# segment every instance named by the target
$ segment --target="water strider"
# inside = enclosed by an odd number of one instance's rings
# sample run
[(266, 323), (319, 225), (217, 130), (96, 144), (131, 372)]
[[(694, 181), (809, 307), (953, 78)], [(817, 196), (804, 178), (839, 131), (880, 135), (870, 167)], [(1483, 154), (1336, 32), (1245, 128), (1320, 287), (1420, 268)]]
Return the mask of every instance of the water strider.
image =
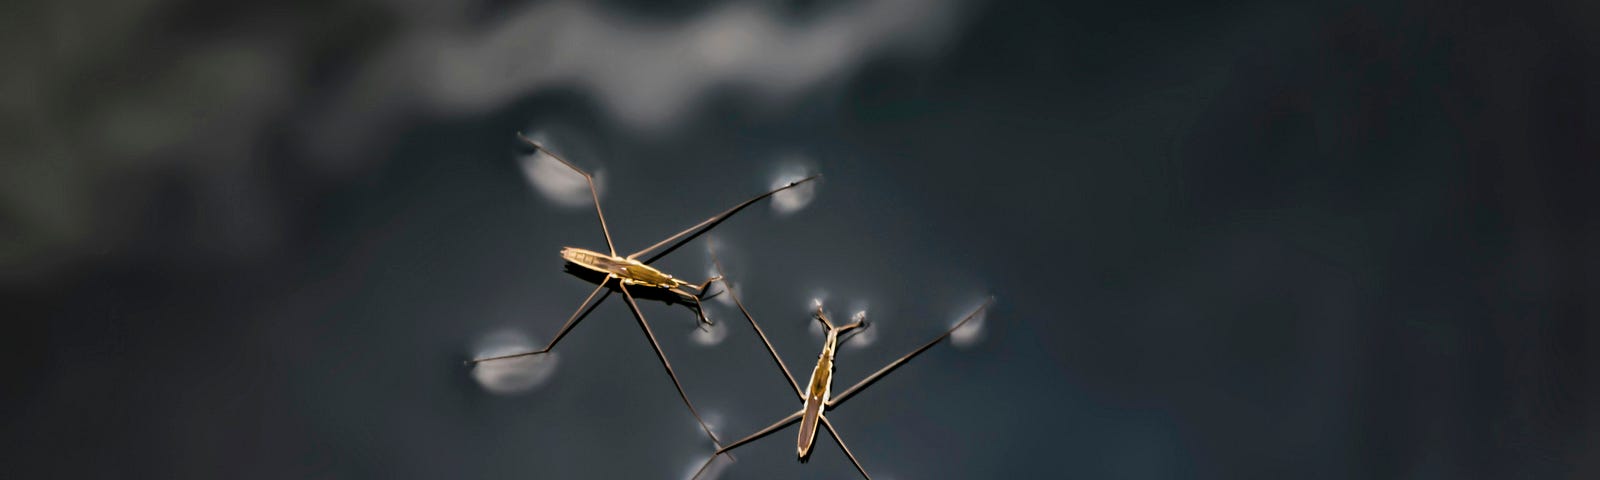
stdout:
[[(839, 344), (848, 338), (841, 338), (839, 334), (866, 327), (865, 313), (858, 314), (852, 323), (837, 326), (828, 318), (819, 301), (813, 316), (827, 328), (826, 337), (810, 380), (803, 389), (779, 356), (765, 334), (732, 289), (728, 287), (727, 292), (741, 312), (753, 327), (803, 403), (802, 409), (749, 436), (718, 449), (695, 474), (696, 479), (720, 455), (740, 446), (770, 434), (797, 421), (801, 423), (796, 442), (797, 457), (804, 463), (810, 456), (819, 424), (830, 434), (864, 477), (871, 478), (828, 420), (825, 413), (916, 356), (932, 347), (987, 309), (995, 299), (991, 296), (980, 306), (946, 331), (922, 346), (890, 363), (834, 397), (831, 390), (835, 354)], [(713, 253), (712, 257), (719, 278), (724, 277), (721, 265)]]
[[(592, 175), (529, 138), (518, 133), (518, 138), (540, 152), (547, 154), (585, 178), (588, 184), (609, 253), (605, 253), (576, 247), (564, 247), (559, 254), (568, 262), (581, 268), (604, 274), (604, 278), (584, 300), (544, 348), (532, 351), (474, 359), (467, 362), (469, 365), (547, 353), (590, 311), (611, 294), (610, 290), (591, 304), (600, 291), (610, 285), (621, 291), (623, 296), (685, 404), (713, 442), (720, 447), (720, 442), (695, 409), (682, 387), (649, 324), (637, 306), (629, 286), (658, 289), (685, 297), (695, 302), (699, 321), (709, 323), (700, 307), (701, 296), (682, 289), (687, 287), (703, 293), (708, 285), (720, 277), (714, 277), (699, 284), (686, 282), (649, 265), (686, 242), (703, 233), (737, 212), (758, 201), (785, 190), (816, 179), (819, 175), (813, 175), (751, 198), (644, 249), (625, 256), (618, 256), (601, 208)], [(639, 257), (681, 239), (679, 243), (654, 256), (641, 261)]]

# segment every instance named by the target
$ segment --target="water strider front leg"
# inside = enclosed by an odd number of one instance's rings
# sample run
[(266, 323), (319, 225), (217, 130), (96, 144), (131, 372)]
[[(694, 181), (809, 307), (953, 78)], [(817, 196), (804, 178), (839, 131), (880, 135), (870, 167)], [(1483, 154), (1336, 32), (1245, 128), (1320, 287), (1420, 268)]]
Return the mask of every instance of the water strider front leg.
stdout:
[(568, 161), (559, 155), (547, 149), (541, 144), (518, 132), (517, 137), (525, 143), (542, 152), (547, 154), (583, 177), (587, 182), (608, 247), (611, 256), (617, 256), (614, 244), (609, 233), (609, 229), (599, 202), (597, 190), (592, 175)]
[(946, 331), (920, 347), (892, 362), (830, 399), (827, 403), (827, 407), (831, 409), (878, 380), (888, 373), (901, 366), (917, 355), (926, 351), (946, 338), (961, 327), (991, 306), (994, 302), (994, 297), (990, 296), (983, 304)]

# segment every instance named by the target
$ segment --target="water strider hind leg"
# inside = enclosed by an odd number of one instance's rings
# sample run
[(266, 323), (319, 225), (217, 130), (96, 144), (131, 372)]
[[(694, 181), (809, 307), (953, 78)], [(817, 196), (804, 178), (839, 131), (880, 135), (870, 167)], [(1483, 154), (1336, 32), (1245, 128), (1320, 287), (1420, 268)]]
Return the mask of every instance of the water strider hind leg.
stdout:
[(818, 416), (825, 428), (845, 453), (855, 467), (867, 480), (871, 480), (870, 476), (865, 470), (853, 454), (828, 420), (826, 416)]
[(684, 391), (671, 365), (660, 346), (647, 321), (638, 308), (636, 302), (624, 283), (619, 283), (625, 300), (642, 328), (663, 366), (669, 375), (680, 397), (715, 445), (721, 447), (720, 441), (698, 413)]
[[(753, 318), (731, 287), (731, 283), (724, 281), (724, 287), (740, 311), (754, 329), (768, 350), (772, 358), (778, 365), (788, 381), (803, 401), (805, 397), (805, 391), (799, 387), (795, 378), (777, 353), (762, 329)], [(725, 272), (713, 248), (708, 243), (708, 250), (719, 278), (725, 278)]]

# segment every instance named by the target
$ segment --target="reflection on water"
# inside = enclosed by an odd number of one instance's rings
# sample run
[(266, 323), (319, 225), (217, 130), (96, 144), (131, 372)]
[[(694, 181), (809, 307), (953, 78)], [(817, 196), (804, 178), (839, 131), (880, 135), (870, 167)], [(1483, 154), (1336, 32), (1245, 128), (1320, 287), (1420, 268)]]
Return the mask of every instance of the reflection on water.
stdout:
[[(592, 203), (587, 182), (582, 175), (568, 167), (544, 151), (535, 150), (518, 158), (518, 162), (529, 183), (544, 196), (559, 205), (567, 207), (587, 206)], [(569, 154), (561, 153), (560, 145), (552, 144), (548, 135), (542, 132), (536, 132), (528, 137), (561, 155), (569, 161), (574, 161)], [(598, 195), (604, 193), (603, 172), (599, 170), (588, 172), (593, 176)]]
[[(952, 345), (958, 348), (966, 348), (976, 344), (984, 338), (984, 328), (989, 309), (985, 308), (965, 324), (951, 333), (950, 337)], [(958, 313), (952, 323), (959, 322), (975, 309), (980, 307), (976, 306)]]
[[(816, 189), (820, 180), (806, 183), (776, 194), (771, 198), (773, 210), (780, 214), (789, 214), (800, 210), (807, 206), (816, 197)], [(816, 170), (808, 159), (798, 155), (790, 155), (781, 160), (770, 188), (775, 189), (803, 179), (815, 174)]]
[[(479, 363), (472, 368), (472, 377), (486, 390), (495, 394), (506, 395), (526, 392), (546, 383), (555, 371), (559, 360), (558, 353), (554, 351), (545, 354)], [(535, 349), (535, 341), (515, 330), (503, 330), (488, 334), (479, 341), (474, 356), (479, 358), (523, 352)]]

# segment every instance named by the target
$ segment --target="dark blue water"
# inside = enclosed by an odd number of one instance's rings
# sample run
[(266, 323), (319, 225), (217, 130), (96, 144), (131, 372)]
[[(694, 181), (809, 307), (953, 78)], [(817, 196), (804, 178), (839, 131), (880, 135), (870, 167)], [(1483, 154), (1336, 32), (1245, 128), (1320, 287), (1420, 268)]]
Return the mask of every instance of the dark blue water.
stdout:
[[(1596, 475), (1594, 247), (1594, 38), (1582, 8), (1413, 4), (1072, 4), (872, 1), (709, 5), (537, 2), (436, 7), (343, 4), (218, 9), (178, 3), (154, 6), (145, 16), (27, 8), (25, 36), (51, 39), (5, 93), (19, 140), (6, 150), (0, 232), (10, 372), (1, 426), (10, 476), (204, 478), (687, 478), (715, 450), (678, 397), (627, 304), (613, 293), (542, 359), (468, 368), (463, 360), (547, 342), (595, 285), (567, 271), (561, 247), (606, 248), (583, 184), (524, 148), (514, 133), (534, 135), (599, 178), (601, 201), (619, 251), (636, 251), (795, 175), (824, 174), (806, 193), (757, 203), (653, 264), (693, 283), (712, 275), (708, 244), (787, 365), (804, 383), (823, 341), (810, 312), (819, 300), (840, 321), (864, 311), (872, 326), (839, 349), (836, 392), (941, 333), (991, 294), (997, 300), (977, 327), (935, 347), (829, 413), (832, 423), (873, 478), (1588, 478)], [(638, 303), (693, 403), (725, 441), (748, 435), (802, 406), (726, 293), (707, 300), (708, 330), (685, 304), (645, 298)], [(736, 450), (737, 461), (713, 465), (713, 478), (855, 478), (854, 466), (824, 433), (808, 463), (796, 462), (792, 427)]]

